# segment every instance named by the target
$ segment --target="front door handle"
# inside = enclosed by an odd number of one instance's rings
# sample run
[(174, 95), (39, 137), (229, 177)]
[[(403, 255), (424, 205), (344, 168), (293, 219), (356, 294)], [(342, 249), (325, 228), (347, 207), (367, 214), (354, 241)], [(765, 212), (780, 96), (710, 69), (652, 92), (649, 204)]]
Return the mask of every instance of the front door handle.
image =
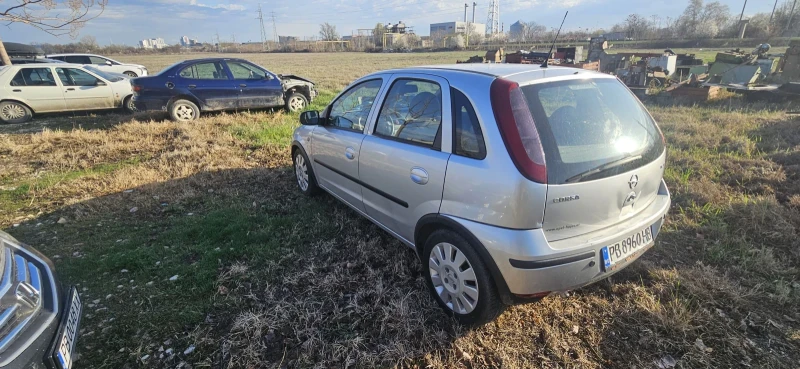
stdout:
[(349, 160), (353, 160), (355, 157), (355, 152), (354, 148), (350, 147), (347, 147), (345, 151), (345, 157)]
[(67, 91), (75, 91), (75, 88), (67, 88)]
[(244, 88), (248, 86), (245, 84), (240, 84), (239, 87)]
[(193, 85), (188, 85), (188, 88), (193, 89), (197, 88), (196, 87), (196, 85), (192, 84)]
[(418, 167), (413, 167), (411, 170), (411, 174), (410, 176), (412, 181), (418, 184), (423, 185), (427, 184), (429, 179), (428, 173), (425, 169)]
[(20, 89), (15, 89), (11, 91), (15, 92), (22, 92), (22, 90)]

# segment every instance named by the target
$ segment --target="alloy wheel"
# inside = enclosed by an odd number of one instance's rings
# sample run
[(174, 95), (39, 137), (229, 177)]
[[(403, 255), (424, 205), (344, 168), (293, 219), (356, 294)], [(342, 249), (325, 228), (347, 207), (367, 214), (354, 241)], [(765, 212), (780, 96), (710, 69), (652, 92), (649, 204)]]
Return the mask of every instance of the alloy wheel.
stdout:
[(192, 120), (194, 117), (194, 110), (190, 107), (186, 105), (179, 105), (176, 109), (176, 115), (179, 119), (184, 120)]
[(295, 168), (297, 180), (301, 190), (306, 191), (309, 186), (309, 181), (308, 170), (303, 155), (300, 153), (298, 153), (295, 158)]
[(24, 117), (26, 113), (24, 107), (18, 104), (11, 103), (4, 106), (0, 112), (4, 120), (15, 120), (20, 119)]
[(429, 269), (432, 283), (439, 299), (451, 310), (460, 314), (469, 314), (476, 308), (479, 296), (478, 281), (474, 270), (464, 253), (451, 243), (442, 242), (433, 247), (429, 256)]
[(305, 100), (302, 98), (298, 96), (294, 96), (290, 99), (289, 103), (290, 109), (293, 111), (299, 111), (305, 108)]

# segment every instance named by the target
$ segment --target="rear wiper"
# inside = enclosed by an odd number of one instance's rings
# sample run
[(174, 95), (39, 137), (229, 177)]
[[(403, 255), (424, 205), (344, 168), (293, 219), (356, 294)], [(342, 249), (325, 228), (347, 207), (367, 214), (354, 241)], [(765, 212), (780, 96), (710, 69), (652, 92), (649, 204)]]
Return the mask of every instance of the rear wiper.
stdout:
[(565, 180), (566, 183), (578, 182), (582, 179), (591, 175), (597, 174), (605, 171), (625, 164), (642, 158), (642, 155), (635, 155), (633, 156), (627, 156), (607, 163), (586, 171), (571, 177)]

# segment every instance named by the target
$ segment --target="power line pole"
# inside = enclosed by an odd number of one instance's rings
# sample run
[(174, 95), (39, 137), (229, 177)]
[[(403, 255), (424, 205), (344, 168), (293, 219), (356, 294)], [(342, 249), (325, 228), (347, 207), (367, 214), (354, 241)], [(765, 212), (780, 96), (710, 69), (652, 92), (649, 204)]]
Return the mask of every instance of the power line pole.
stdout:
[(258, 11), (258, 18), (257, 18), (260, 22), (261, 37), (262, 45), (262, 51), (267, 51), (266, 40), (266, 33), (264, 23), (263, 15), (262, 11), (261, 4), (259, 4)]
[(465, 6), (464, 11), (464, 22), (467, 22), (467, 16), (468, 4), (466, 3), (463, 5)]
[(738, 22), (740, 33), (740, 38), (744, 38), (745, 31), (745, 27), (746, 27), (742, 22), (745, 9), (746, 8), (747, 0), (745, 0), (744, 3), (741, 14), (740, 15), (739, 24)]
[(279, 43), (279, 37), (277, 33), (277, 30), (275, 16), (274, 10), (271, 14), (273, 29), (273, 37), (274, 41), (276, 44)]
[(216, 33), (217, 48), (217, 52), (219, 53), (221, 48), (221, 44), (220, 37), (218, 31)]
[(500, 32), (500, 19), (499, 0), (491, 0), (489, 7), (487, 22), (487, 30), (489, 34), (494, 35)]

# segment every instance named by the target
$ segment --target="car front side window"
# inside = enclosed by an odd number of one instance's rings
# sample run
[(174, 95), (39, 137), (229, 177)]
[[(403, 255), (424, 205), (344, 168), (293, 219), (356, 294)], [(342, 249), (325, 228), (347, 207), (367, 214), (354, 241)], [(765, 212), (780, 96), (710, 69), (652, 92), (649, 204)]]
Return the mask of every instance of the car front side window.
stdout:
[(91, 62), (91, 64), (98, 65), (108, 65), (106, 64), (111, 61), (108, 60), (100, 57), (94, 56), (90, 56), (89, 58)]
[(338, 98), (331, 106), (326, 125), (355, 131), (362, 132), (367, 123), (367, 120), (373, 104), (382, 85), (382, 79), (376, 79), (363, 82), (353, 87)]
[(179, 72), (180, 77), (189, 79), (212, 80), (227, 80), (228, 77), (221, 63), (222, 62), (203, 62), (187, 66)]
[(248, 63), (232, 61), (227, 61), (227, 64), (234, 78), (238, 80), (259, 80), (266, 79), (267, 72), (259, 68), (254, 65)]
[(82, 70), (75, 68), (57, 68), (56, 73), (58, 74), (59, 78), (64, 86), (97, 86), (100, 80), (96, 77)]
[(389, 91), (379, 114), (374, 135), (429, 147), (434, 147), (437, 140), (442, 122), (442, 93), (440, 85), (434, 82), (412, 79), (398, 79), (393, 84)]

